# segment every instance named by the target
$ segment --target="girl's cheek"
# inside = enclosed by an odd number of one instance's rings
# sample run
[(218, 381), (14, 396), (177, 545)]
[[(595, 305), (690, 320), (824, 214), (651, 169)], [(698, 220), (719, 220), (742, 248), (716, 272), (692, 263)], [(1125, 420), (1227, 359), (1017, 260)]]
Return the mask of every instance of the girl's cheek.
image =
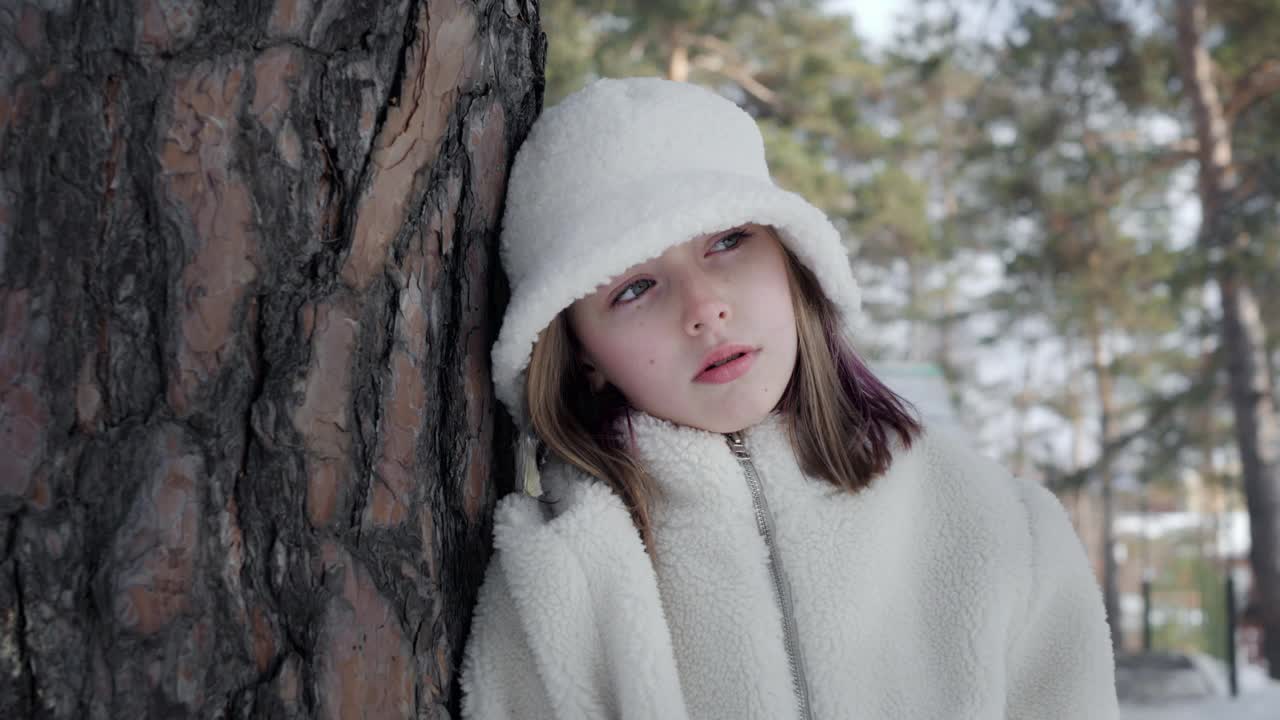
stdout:
[(645, 337), (638, 333), (629, 333), (624, 336), (613, 338), (607, 353), (618, 367), (638, 369), (648, 367), (647, 361), (653, 354), (653, 340)]

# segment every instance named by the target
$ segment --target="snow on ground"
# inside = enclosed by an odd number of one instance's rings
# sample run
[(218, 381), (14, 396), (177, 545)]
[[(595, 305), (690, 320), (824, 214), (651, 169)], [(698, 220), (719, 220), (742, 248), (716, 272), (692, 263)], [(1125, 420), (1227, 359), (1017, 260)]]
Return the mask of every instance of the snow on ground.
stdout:
[(1228, 694), (1167, 704), (1137, 705), (1121, 704), (1120, 720), (1280, 720), (1280, 683), (1269, 679), (1264, 670), (1258, 666), (1244, 665), (1241, 668), (1239, 697), (1231, 698)]
[(1266, 691), (1244, 692), (1234, 700), (1229, 697), (1217, 697), (1205, 700), (1168, 705), (1121, 705), (1120, 720), (1280, 720), (1280, 683)]

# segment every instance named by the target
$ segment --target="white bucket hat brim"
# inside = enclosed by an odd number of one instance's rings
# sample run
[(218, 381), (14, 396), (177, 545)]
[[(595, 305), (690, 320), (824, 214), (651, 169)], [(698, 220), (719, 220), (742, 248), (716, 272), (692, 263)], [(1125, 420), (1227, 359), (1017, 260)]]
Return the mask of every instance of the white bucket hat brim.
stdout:
[(841, 312), (845, 328), (851, 328), (859, 318), (861, 299), (840, 234), (824, 213), (797, 194), (778, 187), (770, 180), (733, 173), (702, 170), (683, 170), (667, 178), (657, 174), (622, 186), (580, 214), (564, 230), (577, 237), (565, 238), (567, 247), (586, 248), (561, 267), (526, 273), (527, 281), (512, 288), (512, 294), (498, 339), (492, 350), (492, 371), (496, 394), (522, 429), (529, 426), (523, 385), (532, 350), (539, 333), (563, 310), (634, 265), (661, 255), (667, 249), (696, 237), (750, 223), (774, 226), (781, 240), (815, 276), (821, 287)]

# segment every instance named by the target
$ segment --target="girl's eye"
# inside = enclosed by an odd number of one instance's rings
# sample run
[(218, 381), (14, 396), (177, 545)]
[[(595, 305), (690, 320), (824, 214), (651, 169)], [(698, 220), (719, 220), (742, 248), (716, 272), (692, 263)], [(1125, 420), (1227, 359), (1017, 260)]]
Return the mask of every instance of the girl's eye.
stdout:
[[(612, 305), (629, 302), (637, 298), (655, 284), (654, 281), (647, 279), (640, 279), (626, 286), (613, 300)], [(627, 294), (639, 288), (632, 297), (627, 297)]]
[(714, 249), (724, 244), (728, 245), (722, 249), (727, 251), (735, 248), (747, 239), (749, 233), (744, 230), (739, 230), (721, 238), (714, 243), (712, 247)]

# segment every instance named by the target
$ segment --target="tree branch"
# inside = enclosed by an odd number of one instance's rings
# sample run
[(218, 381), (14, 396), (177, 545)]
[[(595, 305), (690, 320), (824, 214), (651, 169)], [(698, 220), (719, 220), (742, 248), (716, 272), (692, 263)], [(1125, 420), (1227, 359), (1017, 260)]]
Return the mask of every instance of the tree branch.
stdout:
[(1231, 97), (1226, 106), (1224, 113), (1229, 124), (1233, 124), (1237, 117), (1254, 104), (1280, 91), (1280, 60), (1270, 59), (1255, 65), (1237, 81)]
[(1104, 195), (1110, 195), (1118, 192), (1135, 180), (1146, 181), (1159, 174), (1188, 162), (1198, 160), (1198, 141), (1193, 138), (1183, 138), (1167, 145), (1150, 155), (1135, 177), (1131, 175), (1120, 175), (1104, 186)]
[(1217, 349), (1207, 357), (1200, 370), (1192, 379), (1192, 384), (1185, 390), (1154, 398), (1150, 403), (1147, 417), (1140, 427), (1104, 443), (1097, 459), (1092, 463), (1054, 479), (1050, 489), (1059, 490), (1077, 489), (1087, 483), (1103, 464), (1111, 461), (1135, 441), (1159, 432), (1173, 419), (1176, 412), (1191, 402), (1202, 401), (1207, 397), (1215, 383), (1215, 374), (1222, 364), (1222, 350)]
[(721, 74), (737, 83), (745, 91), (761, 102), (775, 109), (780, 109), (781, 103), (776, 93), (758, 81), (747, 71), (740, 66), (728, 63), (720, 55), (699, 55), (692, 63), (702, 69)]
[(703, 50), (707, 53), (700, 55), (692, 62), (695, 66), (724, 76), (735, 82), (746, 92), (761, 102), (776, 110), (781, 110), (781, 100), (777, 93), (759, 81), (749, 69), (738, 51), (729, 43), (719, 38), (704, 34), (689, 34), (679, 30), (677, 36), (689, 45)]

